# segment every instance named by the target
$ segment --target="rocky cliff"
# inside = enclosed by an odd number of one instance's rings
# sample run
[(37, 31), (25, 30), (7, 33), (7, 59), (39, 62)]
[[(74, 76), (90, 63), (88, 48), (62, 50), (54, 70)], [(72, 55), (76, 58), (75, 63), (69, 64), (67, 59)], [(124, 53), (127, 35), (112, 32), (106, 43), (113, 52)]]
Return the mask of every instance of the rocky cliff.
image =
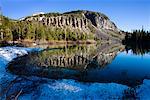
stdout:
[(64, 14), (56, 13), (38, 14), (39, 15), (30, 16), (23, 19), (22, 20), (22, 21), (37, 22), (38, 22), (44, 25), (45, 26), (50, 27), (65, 28), (63, 29), (67, 28), (71, 29), (73, 31), (79, 30), (77, 31), (82, 32), (83, 32), (87, 34), (93, 33), (98, 39), (105, 40), (122, 40), (123, 37), (124, 39), (124, 34), (121, 33), (121, 32), (113, 22), (105, 15), (101, 13), (96, 12), (79, 10), (80, 11), (75, 11), (63, 13)]

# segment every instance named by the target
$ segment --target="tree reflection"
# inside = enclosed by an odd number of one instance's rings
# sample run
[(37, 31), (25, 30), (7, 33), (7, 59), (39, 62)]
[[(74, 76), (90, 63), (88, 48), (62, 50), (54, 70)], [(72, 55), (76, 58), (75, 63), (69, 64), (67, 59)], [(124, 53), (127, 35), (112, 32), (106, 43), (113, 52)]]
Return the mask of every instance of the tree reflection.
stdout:
[(112, 61), (120, 50), (123, 50), (124, 47), (120, 46), (120, 44), (116, 44), (112, 45), (113, 44), (107, 45), (109, 44), (104, 44), (100, 46), (87, 45), (85, 46), (75, 46), (59, 48), (50, 48), (39, 53), (34, 53), (18, 58), (17, 58), (8, 65), (8, 69), (13, 73), (19, 75), (31, 76), (34, 75), (42, 77), (57, 78), (72, 78), (76, 79), (78, 75), (79, 76), (83, 76), (79, 74), (83, 74), (84, 73), (88, 70), (95, 69), (100, 69), (105, 68), (106, 65), (112, 62)]
[(127, 45), (125, 47), (127, 52), (130, 50), (132, 50), (133, 53), (137, 55), (143, 55), (149, 52), (150, 52), (150, 32), (146, 31), (145, 32), (143, 28), (142, 30), (136, 30), (131, 33), (126, 33), (125, 40), (123, 40), (123, 44)]

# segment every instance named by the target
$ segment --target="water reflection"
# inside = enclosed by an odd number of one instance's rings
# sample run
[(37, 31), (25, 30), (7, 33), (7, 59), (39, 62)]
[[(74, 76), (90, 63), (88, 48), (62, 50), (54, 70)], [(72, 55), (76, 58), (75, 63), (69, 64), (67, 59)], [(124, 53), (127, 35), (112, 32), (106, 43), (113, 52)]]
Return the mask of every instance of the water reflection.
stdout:
[[(38, 66), (47, 68), (48, 67), (57, 67), (66, 68), (82, 70), (86, 69), (90, 67), (99, 67), (99, 68), (104, 66), (109, 63), (113, 60), (117, 53), (118, 52), (123, 49), (123, 46), (117, 45), (119, 44), (113, 45), (109, 45), (108, 47), (108, 44), (105, 44), (97, 47), (96, 45), (90, 45), (74, 46), (76, 45), (71, 46), (67, 46), (59, 48), (48, 48), (45, 50), (39, 53), (33, 53), (15, 60), (15, 63), (18, 60), (22, 62), (21, 64), (25, 63), (23, 64), (30, 66)], [(20, 64), (20, 62), (16, 63), (18, 64)], [(92, 63), (92, 66), (88, 66), (91, 65)], [(22, 60), (23, 59), (25, 60)]]
[(124, 46), (119, 44), (104, 44), (100, 45), (92, 45), (72, 46), (68, 46), (56, 48), (48, 48), (45, 50), (39, 53), (33, 53), (16, 59), (12, 62), (9, 65), (8, 69), (13, 73), (18, 75), (31, 76), (36, 76), (49, 78), (54, 79), (73, 79), (84, 82), (95, 82), (108, 83), (113, 82), (127, 85), (133, 87), (134, 87), (142, 83), (144, 79), (150, 79), (150, 70), (149, 66), (150, 64), (149, 59), (150, 61), (150, 56), (147, 54), (143, 55), (145, 56), (133, 55), (132, 50), (129, 50), (128, 53), (124, 51)]
[(133, 42), (129, 41), (124, 44), (127, 46), (125, 46), (127, 53), (130, 49), (133, 53), (133, 54), (138, 55), (142, 55), (146, 54), (150, 52), (150, 46), (149, 42), (141, 42), (135, 43), (137, 42), (132, 40), (132, 41)]

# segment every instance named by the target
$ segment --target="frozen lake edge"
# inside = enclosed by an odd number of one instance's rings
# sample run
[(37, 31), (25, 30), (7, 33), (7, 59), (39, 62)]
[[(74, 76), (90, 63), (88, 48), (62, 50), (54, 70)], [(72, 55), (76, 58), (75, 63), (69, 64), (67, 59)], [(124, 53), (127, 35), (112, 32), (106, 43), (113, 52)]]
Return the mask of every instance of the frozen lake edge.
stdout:
[[(18, 91), (20, 92), (21, 90), (21, 94), (18, 98), (20, 99), (18, 100), (24, 100), (29, 99), (27, 100), (37, 99), (41, 100), (52, 99), (122, 99), (124, 96), (125, 91), (127, 91), (131, 89), (127, 86), (119, 84), (113, 83), (84, 83), (78, 82), (74, 80), (62, 79), (64, 80), (54, 80), (36, 77), (32, 77), (24, 78), (16, 76), (11, 74), (6, 71), (7, 64), (15, 58), (30, 53), (28, 52), (37, 51), (43, 50), (39, 48), (33, 48), (13, 47), (1, 47), (0, 50), (0, 82), (2, 89), (1, 87), (0, 91), (2, 95), (0, 99), (6, 99), (6, 97), (11, 95), (13, 92)], [(150, 91), (150, 80), (144, 80), (142, 85), (138, 87), (135, 91), (137, 97), (141, 99), (149, 99)], [(17, 77), (17, 80), (21, 80), (21, 82), (17, 82), (12, 85), (6, 93), (7, 93), (6, 95), (3, 91), (3, 89), (4, 89), (8, 86), (11, 81), (16, 79)], [(36, 87), (34, 89), (30, 89), (33, 91), (28, 92), (26, 87), (31, 88), (34, 86)], [(36, 85), (34, 84), (37, 83)], [(7, 80), (7, 84), (6, 82)]]

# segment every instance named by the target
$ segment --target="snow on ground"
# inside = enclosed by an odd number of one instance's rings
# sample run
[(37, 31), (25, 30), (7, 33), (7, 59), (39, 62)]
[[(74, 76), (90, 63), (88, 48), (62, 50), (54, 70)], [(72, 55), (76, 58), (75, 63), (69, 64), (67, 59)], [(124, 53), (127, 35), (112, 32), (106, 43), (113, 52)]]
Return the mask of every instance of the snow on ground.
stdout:
[(24, 55), (29, 53), (27, 52), (38, 51), (42, 49), (37, 48), (31, 48), (17, 47), (1, 47), (0, 50), (0, 57), (5, 60), (8, 61), (10, 61), (15, 58), (19, 56), (23, 56)]
[[(16, 76), (11, 74), (6, 71), (7, 64), (13, 59), (17, 57), (22, 56), (29, 53), (30, 52), (34, 51), (38, 51), (42, 49), (36, 48), (30, 48), (16, 47), (1, 47), (0, 50), (0, 87), (1, 85), (0, 89), (0, 93), (2, 90), (1, 90), (2, 88), (2, 84), (6, 83), (9, 79), (10, 81), (16, 78)], [(1, 96), (0, 98), (1, 100)]]
[[(49, 79), (50, 80), (46, 79), (47, 82), (39, 85), (40, 84), (36, 85), (38, 86), (35, 91), (32, 91), (32, 92), (28, 94), (24, 94), (23, 96), (20, 96), (20, 99), (25, 100), (37, 99), (38, 98), (40, 100), (44, 99), (43, 100), (51, 98), (54, 99), (73, 99), (78, 98), (87, 99), (94, 98), (92, 99), (105, 98), (121, 98), (124, 90), (128, 88), (129, 87), (113, 83), (105, 84), (101, 83), (85, 84), (77, 82), (73, 80), (53, 80), (53, 81)], [(5, 68), (8, 63), (9, 62), (13, 59), (19, 56), (23, 56), (24, 55), (29, 53), (27, 52), (31, 52), (34, 50), (41, 50), (39, 49), (30, 48), (14, 47), (4, 47), (0, 48), (0, 81), (1, 83), (5, 81), (3, 80), (12, 80), (16, 78), (18, 76), (14, 76), (7, 72)], [(33, 84), (28, 81), (24, 81), (23, 79), (22, 83), (22, 87), (21, 86), (19, 82), (19, 84), (17, 83), (11, 88), (12, 90), (15, 88), (24, 87), (26, 87), (23, 85), (28, 85), (26, 86)], [(40, 82), (39, 81), (39, 79), (33, 78), (32, 79), (36, 80), (36, 83)]]
[(96, 100), (101, 99), (121, 99), (123, 95), (124, 89), (125, 91), (128, 87), (126, 86), (113, 83), (107, 83), (109, 84), (101, 83), (93, 83), (85, 84), (73, 81), (74, 80), (59, 80), (61, 81), (57, 81), (51, 84), (44, 84), (38, 88), (40, 89), (38, 90), (42, 91), (40, 95), (39, 96), (38, 100), (45, 100), (49, 98), (54, 99), (60, 100), (61, 99), (72, 99), (70, 100), (79, 99), (83, 99), (81, 100), (90, 99)]
[(42, 50), (38, 48), (30, 48), (16, 47), (1, 47), (0, 50), (0, 83), (1, 81), (1, 77), (2, 79), (5, 75), (6, 76), (8, 75), (4, 73), (6, 73), (6, 70), (5, 69), (7, 64), (13, 59), (17, 57), (22, 56), (26, 54), (28, 54), (28, 52), (37, 51)]
[[(124, 91), (129, 89), (130, 88), (124, 85), (113, 83), (84, 83), (78, 82), (74, 80), (62, 79), (64, 80), (53, 80), (44, 78), (34, 77), (29, 77), (29, 81), (28, 79), (20, 78), (18, 82), (14, 83), (14, 84), (9, 92), (8, 90), (8, 94), (13, 92), (15, 88), (16, 89), (22, 89), (22, 91), (29, 91), (29, 92), (24, 94), (19, 97), (19, 100), (47, 100), (52, 99), (56, 100), (63, 99), (88, 99), (86, 100), (93, 99), (121, 99), (124, 94)], [(1, 48), (0, 49), (0, 84), (4, 84), (2, 83), (6, 81), (4, 80), (12, 80), (16, 78), (17, 76), (11, 74), (6, 71), (6, 65), (13, 59), (19, 56), (22, 56), (29, 53), (30, 52), (35, 51), (33, 50), (38, 51), (42, 49), (33, 48), (13, 47), (3, 47)], [(139, 87), (136, 90), (137, 95), (139, 98), (144, 100), (149, 99), (150, 91), (150, 80), (144, 80), (144, 83)], [(34, 88), (34, 89), (31, 88), (35, 87)], [(4, 99), (2, 98), (0, 98), (0, 99)], [(1, 88), (0, 90), (1, 92)]]
[(138, 96), (141, 100), (150, 100), (150, 80), (145, 79), (143, 82), (143, 84), (138, 87), (140, 88), (137, 88), (136, 92)]
[(35, 91), (30, 93), (31, 94), (26, 94), (22, 96), (19, 97), (19, 100), (53, 100), (72, 100), (79, 99), (86, 100), (93, 99), (91, 100), (108, 99), (121, 99), (123, 95), (124, 90), (127, 90), (128, 88), (127, 86), (113, 83), (85, 83), (77, 82), (73, 80), (64, 79), (62, 80), (54, 80), (56, 81), (48, 80), (48, 82), (43, 84), (39, 85)]

